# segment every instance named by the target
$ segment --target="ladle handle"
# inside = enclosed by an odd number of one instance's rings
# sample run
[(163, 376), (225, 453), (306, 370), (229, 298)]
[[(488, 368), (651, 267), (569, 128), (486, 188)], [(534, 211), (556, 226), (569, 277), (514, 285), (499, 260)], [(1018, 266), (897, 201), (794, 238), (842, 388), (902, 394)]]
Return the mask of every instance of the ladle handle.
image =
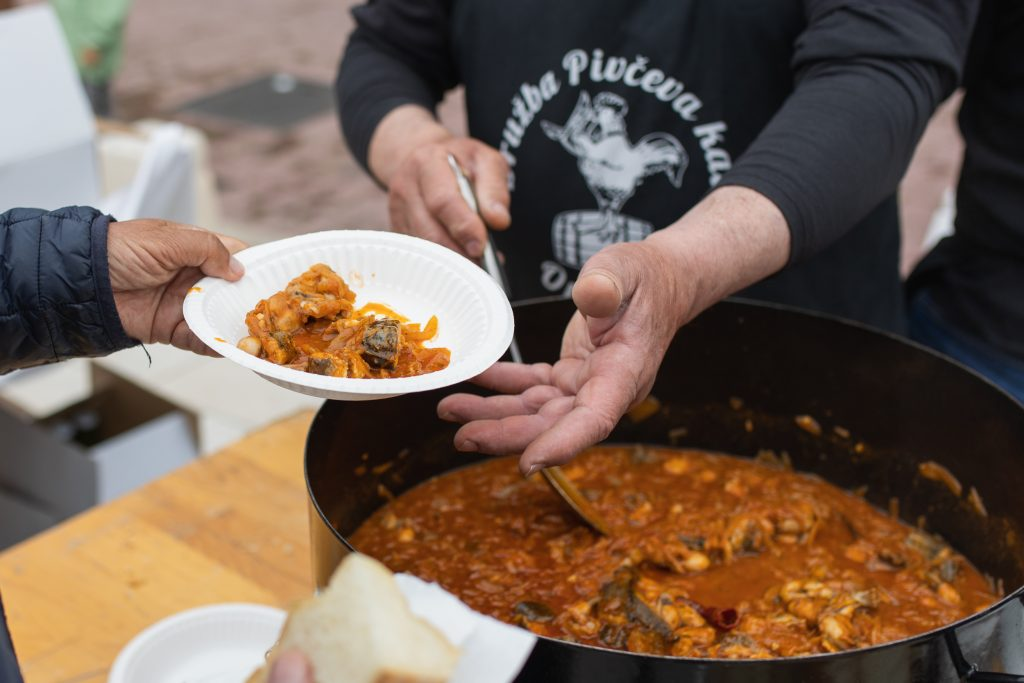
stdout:
[[(469, 207), (480, 217), (487, 231), (487, 236), (481, 265), (498, 283), (507, 295), (511, 294), (506, 272), (498, 259), (494, 248), (490, 230), (480, 211), (477, 198), (470, 182), (454, 155), (448, 154), (447, 159), (455, 178), (461, 194)], [(577, 514), (580, 518), (601, 535), (609, 535), (607, 524), (593, 508), (576, 486), (569, 480), (559, 466), (551, 466), (541, 470), (547, 482)], [(514, 336), (509, 346), (509, 354), (513, 362), (522, 363), (523, 359)]]
[[(484, 269), (499, 285), (508, 297), (510, 293), (510, 287), (507, 275), (496, 254), (490, 229), (479, 210), (479, 204), (471, 183), (454, 155), (449, 153), (447, 158), (454, 175), (461, 194), (469, 207), (481, 220), (484, 224), (487, 234), (481, 265)], [(522, 363), (523, 359), (514, 336), (509, 347), (509, 353), (513, 362)]]

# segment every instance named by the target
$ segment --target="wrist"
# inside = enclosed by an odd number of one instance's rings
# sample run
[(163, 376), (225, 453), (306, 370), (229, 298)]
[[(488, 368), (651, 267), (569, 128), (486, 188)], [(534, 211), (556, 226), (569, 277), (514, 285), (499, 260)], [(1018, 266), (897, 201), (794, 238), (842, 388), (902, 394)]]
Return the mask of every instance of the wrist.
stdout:
[(375, 177), (386, 187), (390, 186), (390, 182), (395, 172), (413, 152), (425, 145), (441, 142), (454, 137), (450, 131), (439, 123), (430, 111), (418, 105), (409, 105), (398, 106), (383, 118), (371, 137), (368, 154), (368, 165)]
[(103, 325), (108, 337), (117, 348), (127, 348), (138, 343), (136, 335), (129, 331), (123, 311), (124, 302), (120, 292), (116, 291), (116, 271), (118, 258), (115, 247), (112, 261), (111, 242), (117, 240), (117, 234), (125, 228), (107, 216), (99, 216), (93, 223), (92, 237), (93, 241), (93, 270), (97, 284), (97, 298), (100, 308)]
[(673, 224), (645, 239), (660, 256), (670, 263), (679, 307), (674, 312), (682, 325), (716, 302), (780, 270), (787, 263), (790, 247), (790, 235), (787, 223), (778, 207), (764, 196), (749, 188), (728, 186), (716, 189)]

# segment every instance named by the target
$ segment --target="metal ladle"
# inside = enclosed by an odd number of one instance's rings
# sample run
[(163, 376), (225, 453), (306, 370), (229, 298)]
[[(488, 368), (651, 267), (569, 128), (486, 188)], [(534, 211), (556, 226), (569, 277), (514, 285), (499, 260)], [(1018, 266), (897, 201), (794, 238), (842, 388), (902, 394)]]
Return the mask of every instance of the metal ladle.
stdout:
[[(548, 484), (576, 513), (581, 520), (601, 535), (610, 536), (608, 525), (598, 512), (558, 465), (541, 468), (541, 473)], [(462, 196), (472, 211), (478, 215), (487, 229), (487, 236), (482, 259), (482, 266), (499, 284), (507, 295), (510, 293), (508, 279), (503, 267), (497, 257), (489, 229), (479, 209), (479, 205), (471, 183), (454, 155), (448, 154), (448, 160)], [(523, 359), (514, 336), (508, 349), (513, 362), (522, 363)]]

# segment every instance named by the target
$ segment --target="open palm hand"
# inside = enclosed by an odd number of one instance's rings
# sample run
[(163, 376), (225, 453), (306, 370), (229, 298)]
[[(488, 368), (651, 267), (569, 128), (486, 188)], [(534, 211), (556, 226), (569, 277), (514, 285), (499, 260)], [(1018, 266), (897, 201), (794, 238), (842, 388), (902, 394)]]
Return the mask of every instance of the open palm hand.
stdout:
[(474, 381), (501, 393), (487, 398), (460, 393), (446, 398), (437, 407), (441, 418), (466, 423), (456, 435), (455, 444), (461, 450), (498, 454), (521, 453), (520, 466), (525, 474), (545, 466), (564, 463), (585, 448), (605, 438), (629, 408), (648, 396), (664, 354), (682, 320), (678, 313), (685, 298), (671, 274), (670, 265), (649, 244), (621, 244), (604, 249), (587, 263), (574, 289), (573, 298), (578, 308), (565, 331), (559, 360), (552, 364), (497, 363)]

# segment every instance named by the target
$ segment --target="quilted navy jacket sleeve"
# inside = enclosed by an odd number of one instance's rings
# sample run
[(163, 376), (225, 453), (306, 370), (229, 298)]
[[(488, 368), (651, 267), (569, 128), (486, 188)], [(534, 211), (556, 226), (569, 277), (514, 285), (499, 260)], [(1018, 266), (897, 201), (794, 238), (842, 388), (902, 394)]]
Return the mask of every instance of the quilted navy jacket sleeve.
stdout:
[(104, 355), (138, 344), (125, 333), (116, 309), (110, 285), (107, 257), (107, 233), (111, 218), (90, 207), (69, 207), (50, 212), (34, 209), (13, 209), (0, 215), (0, 374), (16, 369), (83, 356)]

